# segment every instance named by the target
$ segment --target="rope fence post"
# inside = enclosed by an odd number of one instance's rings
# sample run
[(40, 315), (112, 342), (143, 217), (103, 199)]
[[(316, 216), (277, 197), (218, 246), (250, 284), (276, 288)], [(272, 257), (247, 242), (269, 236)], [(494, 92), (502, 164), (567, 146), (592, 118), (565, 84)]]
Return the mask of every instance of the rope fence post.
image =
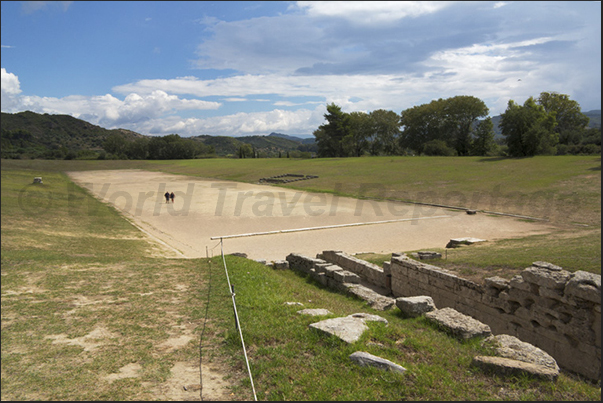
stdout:
[(229, 289), (231, 292), (232, 299), (235, 318), (235, 325), (239, 332), (245, 359), (252, 388), (253, 395), (255, 401), (257, 401), (257, 397), (253, 380), (248, 359), (244, 341), (241, 327), (238, 321), (238, 317), (235, 298), (234, 287), (231, 285), (228, 273), (224, 252), (223, 247), (223, 240), (220, 236), (221, 253), (226, 276), (227, 281)]

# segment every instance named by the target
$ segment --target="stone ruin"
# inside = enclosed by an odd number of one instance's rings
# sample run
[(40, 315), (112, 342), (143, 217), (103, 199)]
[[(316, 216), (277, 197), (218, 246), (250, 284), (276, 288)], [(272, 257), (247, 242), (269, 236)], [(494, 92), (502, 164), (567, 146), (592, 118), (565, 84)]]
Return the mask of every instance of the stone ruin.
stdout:
[[(508, 280), (497, 277), (487, 278), (483, 285), (458, 277), (451, 271), (411, 259), (403, 254), (393, 254), (391, 261), (385, 262), (383, 268), (339, 251), (324, 251), (315, 258), (293, 253), (286, 258), (290, 268), (308, 274), (320, 283), (328, 287), (349, 292), (365, 300), (376, 310), (392, 309), (401, 297), (430, 297), (434, 306), (429, 308), (430, 303), (423, 301), (427, 306), (425, 316), (435, 318), (446, 310), (434, 308), (448, 308), (486, 324), (493, 334), (513, 336), (517, 341), (532, 344), (550, 355), (563, 368), (579, 374), (591, 380), (601, 380), (601, 275), (581, 271), (569, 272), (556, 265), (545, 262), (535, 262), (520, 274)], [(530, 370), (530, 363), (509, 363), (509, 358), (476, 357), (475, 364), (487, 368), (495, 364), (509, 364), (508, 370)]]
[(282, 184), (287, 183), (303, 180), (314, 179), (319, 177), (316, 175), (292, 174), (281, 174), (283, 175), (278, 175), (270, 177), (260, 178), (258, 183), (278, 183)]

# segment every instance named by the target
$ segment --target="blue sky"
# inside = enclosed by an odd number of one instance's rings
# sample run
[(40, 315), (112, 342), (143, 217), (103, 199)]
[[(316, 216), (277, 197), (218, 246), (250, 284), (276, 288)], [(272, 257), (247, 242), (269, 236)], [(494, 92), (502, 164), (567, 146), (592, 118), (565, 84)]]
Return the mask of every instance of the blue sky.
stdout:
[(12, 113), (28, 110), (40, 113), (68, 114), (107, 128), (124, 128), (148, 135), (179, 134), (184, 137), (204, 134), (236, 136), (265, 135), (274, 132), (296, 135), (310, 135), (323, 122), (327, 104), (333, 102), (347, 111), (402, 110), (437, 99), (461, 95), (473, 95), (485, 101), (492, 116), (503, 113), (510, 98), (520, 103), (547, 90), (566, 94), (580, 103), (583, 111), (601, 108), (601, 2), (474, 2), (302, 2), (198, 2), (92, 1), (70, 2), (33, 2), (1, 1), (1, 33), (2, 111)]

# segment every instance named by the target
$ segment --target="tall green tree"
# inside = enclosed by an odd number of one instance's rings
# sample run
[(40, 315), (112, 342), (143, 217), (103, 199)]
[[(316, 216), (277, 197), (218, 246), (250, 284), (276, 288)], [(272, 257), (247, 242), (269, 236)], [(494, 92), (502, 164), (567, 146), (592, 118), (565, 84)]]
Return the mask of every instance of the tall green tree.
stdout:
[(473, 139), (472, 130), (477, 119), (488, 115), (489, 110), (482, 100), (473, 96), (455, 96), (444, 101), (444, 114), (446, 122), (446, 141), (455, 148), (459, 156), (469, 155)]
[(567, 95), (554, 92), (542, 92), (536, 102), (543, 107), (547, 113), (555, 113), (555, 119), (557, 124), (554, 130), (559, 136), (559, 142), (562, 144), (579, 144), (585, 132), (587, 126), (589, 122), (589, 118), (585, 115), (581, 113), (581, 109), (579, 103), (573, 100)]
[(517, 104), (512, 100), (509, 101), (506, 111), (501, 116), (501, 120), (499, 125), (508, 147), (509, 156), (518, 157), (533, 156), (539, 154), (554, 154), (556, 145), (558, 141), (558, 135), (554, 130), (556, 124), (554, 112), (547, 112), (543, 106), (537, 104), (533, 97), (529, 97), (525, 102), (523, 106)]
[(348, 128), (348, 134), (344, 137), (343, 142), (344, 153), (349, 156), (354, 156), (358, 157), (363, 155), (369, 148), (370, 142), (370, 138), (372, 131), (372, 126), (369, 114), (355, 111), (350, 113), (348, 116), (348, 120), (347, 124)]
[(425, 144), (433, 140), (441, 140), (446, 142), (448, 147), (452, 147), (458, 155), (468, 155), (471, 151), (471, 146), (473, 139), (473, 128), (476, 121), (479, 117), (487, 116), (488, 109), (484, 102), (478, 98), (471, 96), (457, 96), (447, 99), (440, 99), (402, 111), (401, 116), (401, 123), (403, 130), (400, 141), (402, 147), (411, 149), (418, 153), (422, 151)]
[(400, 123), (403, 129), (401, 133), (399, 142), (401, 147), (411, 149), (418, 155), (422, 152), (424, 144), (432, 140), (438, 140), (443, 138), (445, 131), (444, 100), (439, 99), (426, 104), (419, 105), (402, 111), (401, 116)]
[(493, 123), (490, 117), (478, 123), (474, 133), (474, 138), (472, 146), (472, 155), (485, 156), (492, 152), (495, 148), (496, 144), (494, 141), (494, 136)]
[[(389, 155), (399, 154), (399, 144), (401, 120), (401, 116), (394, 112), (382, 109), (372, 111), (369, 115), (372, 124), (373, 138), (373, 143), (377, 142), (378, 146), (373, 146), (371, 150), (382, 150), (384, 154)], [(376, 151), (372, 151), (371, 154), (377, 155)]]
[(341, 107), (333, 103), (327, 105), (327, 112), (324, 116), (328, 123), (322, 125), (313, 133), (316, 139), (317, 147), (317, 153), (319, 157), (345, 157), (344, 144), (343, 140), (349, 133), (349, 116), (341, 110)]

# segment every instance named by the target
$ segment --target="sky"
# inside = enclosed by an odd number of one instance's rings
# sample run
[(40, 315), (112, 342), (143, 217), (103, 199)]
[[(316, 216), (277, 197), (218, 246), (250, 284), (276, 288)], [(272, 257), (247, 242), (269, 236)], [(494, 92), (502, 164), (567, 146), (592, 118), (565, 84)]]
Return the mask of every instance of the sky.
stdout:
[(544, 91), (566, 94), (579, 103), (583, 112), (601, 108), (601, 2), (489, 1), (450, 2), (358, 1), (321, 2), (291, 1), (183, 1), (79, 1), (73, 2), (1, 1), (1, 112), (14, 113), (28, 110), (39, 113), (70, 115), (108, 129), (125, 128), (146, 135), (161, 136), (174, 133), (184, 137), (203, 135), (247, 136), (274, 133), (309, 136), (325, 121), (326, 104), (334, 103), (347, 112), (383, 109), (398, 112), (439, 99), (463, 95), (475, 96), (485, 102), (492, 117), (504, 112), (510, 99), (520, 104)]

